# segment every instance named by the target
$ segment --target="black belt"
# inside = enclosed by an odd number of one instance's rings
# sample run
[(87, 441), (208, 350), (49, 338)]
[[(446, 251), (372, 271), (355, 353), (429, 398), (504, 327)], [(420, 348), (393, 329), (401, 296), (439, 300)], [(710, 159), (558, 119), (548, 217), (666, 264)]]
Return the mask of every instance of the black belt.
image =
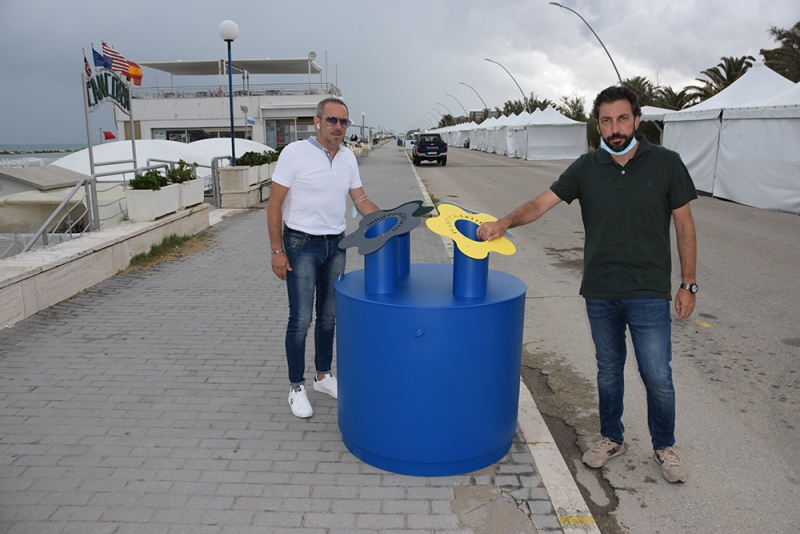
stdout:
[(314, 235), (299, 231), (293, 229), (285, 225), (285, 230), (288, 232), (299, 235), (309, 238), (321, 238), (330, 239), (339, 238), (344, 236), (344, 231), (338, 234), (320, 235)]

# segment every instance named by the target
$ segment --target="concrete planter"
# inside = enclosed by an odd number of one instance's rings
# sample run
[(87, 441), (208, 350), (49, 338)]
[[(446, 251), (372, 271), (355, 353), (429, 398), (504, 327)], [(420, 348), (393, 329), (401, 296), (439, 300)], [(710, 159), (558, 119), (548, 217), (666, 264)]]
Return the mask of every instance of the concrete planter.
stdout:
[(221, 193), (237, 193), (246, 192), (249, 188), (249, 171), (250, 167), (223, 167), (219, 169), (220, 177), (220, 187)]
[(179, 184), (174, 184), (163, 187), (159, 190), (139, 190), (129, 189), (125, 191), (128, 213), (128, 219), (132, 222), (148, 222), (153, 221), (160, 217), (177, 211), (180, 200), (180, 191)]
[(267, 177), (265, 181), (267, 180), (271, 180), (276, 166), (276, 162), (272, 162), (267, 165), (268, 169)]
[(182, 209), (202, 203), (204, 196), (204, 180), (201, 178), (196, 179), (178, 184), (180, 193), (179, 198), (179, 209)]
[(248, 169), (248, 186), (255, 185), (259, 183), (259, 174), (260, 166), (249, 166)]

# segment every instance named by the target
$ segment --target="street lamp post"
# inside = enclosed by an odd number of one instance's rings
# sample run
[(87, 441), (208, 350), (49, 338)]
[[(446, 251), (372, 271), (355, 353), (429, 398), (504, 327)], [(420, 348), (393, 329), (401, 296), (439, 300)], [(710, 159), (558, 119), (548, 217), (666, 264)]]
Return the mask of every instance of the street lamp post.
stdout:
[(446, 96), (449, 96), (455, 100), (460, 106), (464, 112), (465, 116), (465, 117), (469, 118), (469, 115), (467, 111), (457, 98), (450, 94), (446, 94)]
[(361, 137), (360, 139), (363, 144), (364, 139), (365, 123), (365, 117), (366, 113), (364, 112), (362, 112), (362, 120)]
[(436, 118), (434, 114), (433, 115), (430, 111), (426, 111), (423, 113), (426, 113), (431, 117), (433, 121), (432, 124), (434, 125), (433, 127), (435, 128), (439, 121)]
[(608, 50), (601, 40), (597, 34), (589, 24), (579, 13), (572, 9), (568, 7), (562, 5), (556, 2), (549, 2), (550, 5), (553, 5), (570, 11), (579, 17), (590, 30), (596, 38), (603, 48), (612, 64), (617, 75), (620, 86), (624, 84), (623, 83), (619, 72)]
[(451, 111), (443, 104), (439, 102), (437, 102), (437, 105), (441, 105), (447, 112), (449, 114), (452, 116), (453, 116)]
[(225, 20), (220, 25), (218, 31), (221, 38), (227, 43), (228, 59), (229, 92), (230, 112), (231, 140), (231, 148), (232, 166), (236, 166), (235, 149), (235, 133), (233, 103), (232, 80), (232, 74), (231, 43), (239, 36), (239, 29), (236, 23), (230, 20)]
[(488, 111), (488, 107), (475, 89), (471, 86), (463, 82), (459, 82), (459, 83), (468, 87), (474, 91), (475, 93), (479, 98), (483, 104), (484, 105), (484, 109)]
[(502, 67), (509, 75), (517, 86), (521, 93), (523, 97), (523, 104), (528, 112), (528, 99), (524, 92), (516, 80), (506, 68), (500, 63), (491, 59), (486, 58), (485, 60), (496, 64)]

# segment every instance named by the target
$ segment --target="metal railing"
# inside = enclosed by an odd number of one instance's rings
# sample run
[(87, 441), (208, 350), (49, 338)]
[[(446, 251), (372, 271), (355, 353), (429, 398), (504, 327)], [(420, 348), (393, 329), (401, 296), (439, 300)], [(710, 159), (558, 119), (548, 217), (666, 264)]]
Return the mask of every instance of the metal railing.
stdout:
[[(91, 177), (86, 177), (73, 186), (59, 205), (35, 233), (25, 243), (20, 253), (30, 251), (40, 242), (42, 246), (75, 238), (91, 231), (94, 225), (91, 206)], [(144, 167), (136, 167), (133, 159), (97, 163), (96, 166), (127, 164), (134, 164), (133, 168), (96, 173), (95, 178), (123, 174), (122, 180), (95, 182), (95, 187), (100, 184), (111, 186), (101, 191), (107, 191), (119, 186), (124, 190), (128, 188), (128, 180), (124, 178), (127, 173), (139, 174), (154, 169), (169, 169), (179, 165), (177, 161), (150, 158)], [(218, 207), (222, 204), (219, 183), (219, 161), (231, 160), (230, 156), (213, 158), (211, 166), (197, 165), (211, 170), (210, 187), (214, 205)], [(100, 218), (98, 222), (106, 221), (120, 216), (127, 218), (127, 210), (122, 207), (122, 199), (116, 199), (104, 204), (98, 203), (98, 208), (105, 208), (114, 204), (118, 204), (118, 210)], [(195, 167), (193, 176), (197, 176)]]
[[(341, 90), (332, 83), (293, 83), (291, 84), (252, 84), (242, 87), (233, 89), (233, 96), (252, 96), (309, 95), (327, 95), (341, 97)], [(228, 87), (218, 86), (182, 86), (167, 88), (152, 87), (137, 88), (131, 96), (135, 99), (172, 98), (195, 98), (228, 97), (230, 93)]]

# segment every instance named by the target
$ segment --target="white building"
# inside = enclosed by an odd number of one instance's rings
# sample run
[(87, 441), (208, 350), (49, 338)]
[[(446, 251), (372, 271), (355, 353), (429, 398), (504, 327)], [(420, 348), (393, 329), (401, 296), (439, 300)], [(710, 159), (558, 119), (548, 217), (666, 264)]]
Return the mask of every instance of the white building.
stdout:
[[(295, 59), (234, 60), (232, 68), (233, 80), (233, 108), (235, 136), (250, 139), (278, 149), (293, 141), (311, 136), (314, 132), (313, 119), (317, 103), (328, 96), (341, 97), (341, 92), (335, 85), (322, 80), (322, 68), (310, 58)], [(135, 139), (160, 139), (190, 142), (211, 137), (230, 137), (230, 106), (227, 61), (223, 60), (199, 61), (144, 62), (140, 65), (156, 70), (156, 87), (133, 88), (132, 108)], [(295, 75), (308, 75), (308, 82), (258, 84), (250, 84), (250, 75)], [(120, 139), (130, 139), (130, 119), (115, 108), (114, 113)], [(206, 85), (175, 85), (175, 76), (194, 76)], [(168, 76), (169, 84), (159, 83), (159, 73), (163, 73), (162, 80)], [(216, 76), (216, 83), (208, 84)]]

